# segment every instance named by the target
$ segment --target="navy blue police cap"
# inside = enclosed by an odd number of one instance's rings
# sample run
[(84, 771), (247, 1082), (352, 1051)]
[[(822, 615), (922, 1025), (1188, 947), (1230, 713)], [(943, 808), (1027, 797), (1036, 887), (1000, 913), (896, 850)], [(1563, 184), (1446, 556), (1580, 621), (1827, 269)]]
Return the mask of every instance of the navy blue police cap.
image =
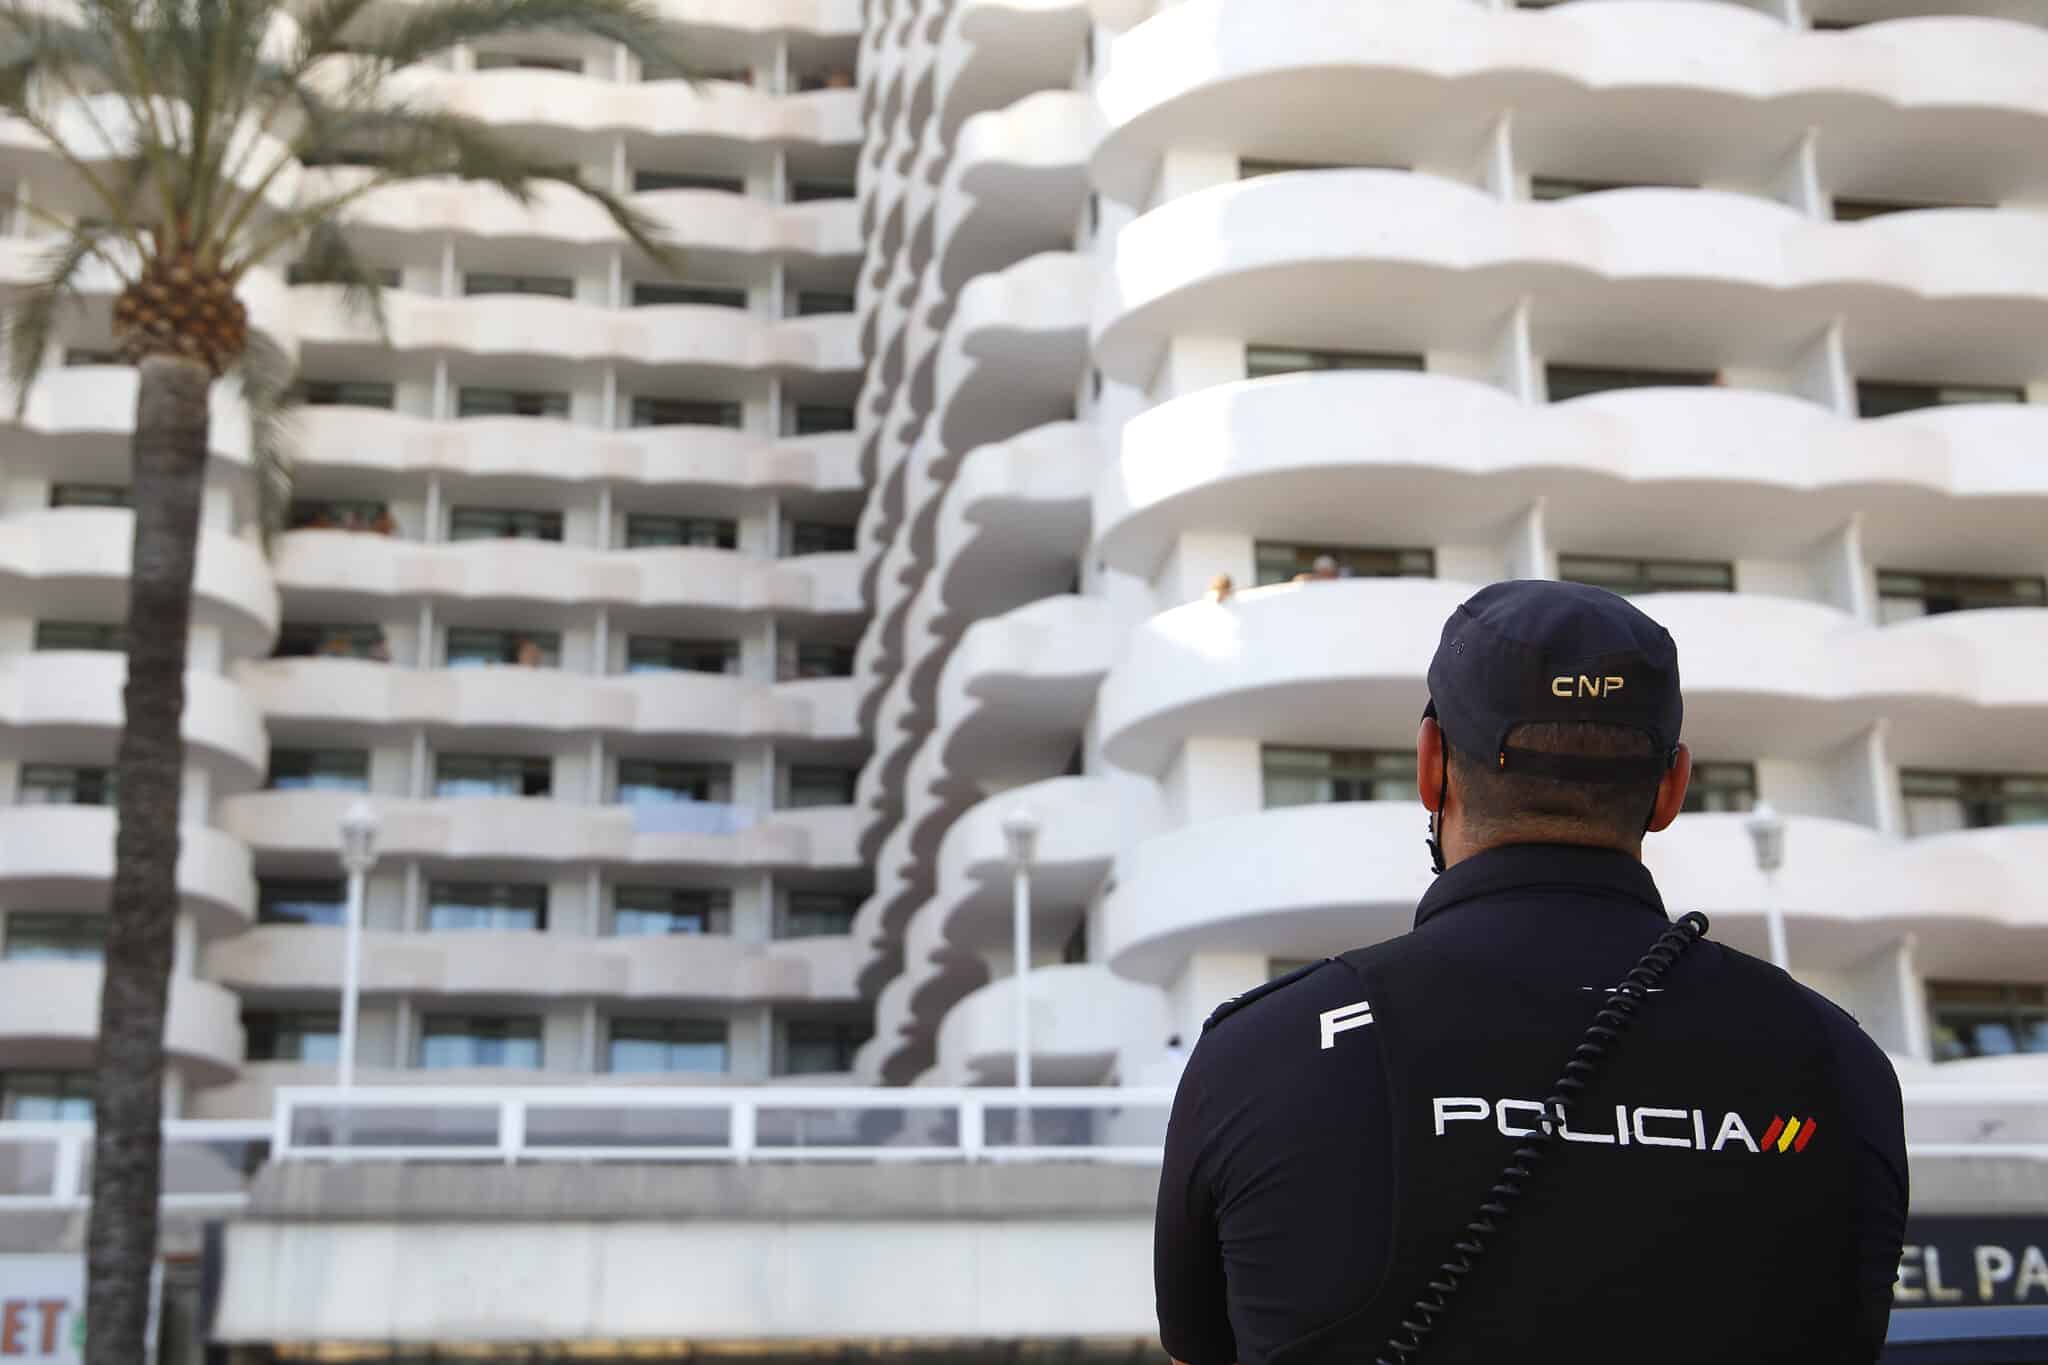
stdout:
[[(1435, 716), (1453, 749), (1509, 772), (1583, 782), (1629, 781), (1664, 771), (1675, 759), (1683, 713), (1676, 645), (1666, 630), (1623, 597), (1603, 589), (1575, 583), (1521, 580), (1491, 584), (1460, 605), (1446, 623), (1427, 676), (1431, 700), (1426, 716)], [(1545, 722), (1592, 722), (1641, 730), (1651, 740), (1652, 757), (1599, 757), (1545, 753), (1508, 745), (1508, 734), (1519, 725)]]

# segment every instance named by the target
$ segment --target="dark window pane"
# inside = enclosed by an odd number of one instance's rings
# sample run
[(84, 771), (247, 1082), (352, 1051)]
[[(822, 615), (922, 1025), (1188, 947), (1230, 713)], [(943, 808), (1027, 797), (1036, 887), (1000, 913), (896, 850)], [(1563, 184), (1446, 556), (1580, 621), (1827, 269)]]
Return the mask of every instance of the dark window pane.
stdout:
[(388, 383), (353, 381), (321, 381), (308, 379), (300, 383), (300, 401), (307, 406), (347, 406), (389, 410), (395, 408), (395, 385)]
[(94, 1079), (91, 1071), (0, 1071), (0, 1120), (37, 1121), (89, 1121), (93, 1118), (94, 1098)]
[(474, 59), (476, 71), (507, 70), (535, 70), (574, 74), (584, 74), (584, 64), (580, 58), (540, 56), (520, 54), (478, 52)]
[(561, 661), (561, 638), (557, 632), (497, 630), (451, 627), (448, 631), (445, 663), (448, 668), (468, 668), (495, 665), (512, 665), (536, 668), (558, 668)]
[(857, 532), (855, 526), (803, 521), (787, 523), (784, 554), (790, 557), (824, 553), (842, 553), (854, 550)]
[(616, 891), (612, 933), (619, 937), (637, 937), (683, 935), (722, 935), (731, 933), (731, 890), (720, 888), (620, 886)]
[(72, 483), (54, 483), (51, 488), (49, 505), (53, 508), (97, 507), (102, 508), (128, 508), (131, 504), (131, 494), (127, 486)]
[(123, 624), (80, 622), (40, 621), (36, 624), (33, 648), (38, 651), (68, 651), (121, 652), (126, 650), (126, 630)]
[(332, 1064), (338, 1062), (340, 1025), (338, 1013), (330, 1011), (245, 1011), (242, 1017), (249, 1060)]
[(851, 933), (860, 898), (850, 893), (792, 891), (787, 894), (776, 937), (788, 939), (845, 935)]
[(784, 808), (793, 809), (846, 806), (853, 804), (858, 775), (857, 769), (820, 765), (793, 764), (788, 768), (787, 791)]
[(794, 179), (789, 184), (788, 203), (799, 203), (854, 198), (857, 193), (856, 183), (851, 180), (813, 178)]
[(1294, 581), (1304, 576), (1315, 578), (1340, 578), (1435, 577), (1434, 550), (1419, 548), (1394, 548), (1258, 542), (1255, 547), (1255, 584), (1265, 586)]
[(42, 764), (26, 764), (22, 767), (17, 801), (23, 805), (76, 805), (109, 806), (114, 804), (117, 784), (115, 774), (108, 768)]
[(287, 623), (281, 629), (274, 657), (333, 657), (389, 661), (390, 653), (381, 627), (373, 625)]
[(289, 510), (287, 523), (290, 529), (336, 529), (394, 535), (398, 530), (386, 502), (358, 499), (304, 499), (294, 501)]
[(342, 926), (346, 916), (346, 884), (338, 879), (298, 880), (266, 879), (259, 882), (258, 923), (274, 924)]
[(1933, 1043), (1937, 1062), (1976, 1057), (2048, 1052), (2048, 1003), (2039, 984), (1930, 982), (1927, 989), (1933, 1021)]
[(743, 287), (666, 283), (662, 284), (635, 284), (631, 300), (635, 307), (690, 305), (728, 308), (744, 311), (749, 305), (748, 291)]
[(637, 397), (630, 402), (630, 425), (637, 428), (679, 425), (693, 425), (738, 428), (742, 425), (743, 405), (737, 402), (709, 401)]
[(1303, 349), (1251, 344), (1246, 349), (1247, 378), (1255, 379), (1300, 372), (1334, 370), (1385, 370), (1419, 372), (1425, 369), (1424, 358), (1419, 354)]
[(710, 191), (740, 195), (746, 192), (745, 181), (740, 177), (701, 173), (642, 170), (636, 172), (634, 178), (634, 192), (653, 192), (677, 190), (691, 190)]
[(1909, 835), (1919, 836), (1965, 829), (1990, 828), (2048, 823), (2048, 774), (2005, 774), (1970, 772), (1943, 772), (1907, 769), (1900, 774)]
[(574, 281), (569, 277), (538, 276), (492, 273), (469, 273), (464, 278), (464, 295), (469, 296), (506, 295), (527, 295), (571, 299), (574, 294)]
[(1878, 583), (1882, 618), (1886, 622), (1969, 610), (2048, 606), (2048, 580), (2038, 577), (2006, 577), (1879, 570)]
[(1563, 554), (1559, 558), (1559, 579), (1605, 588), (1624, 596), (1643, 593), (1693, 591), (1730, 592), (1736, 590), (1732, 563), (1677, 560), (1646, 560)]
[(275, 790), (310, 790), (356, 792), (367, 792), (369, 788), (369, 757), (367, 751), (272, 749), (268, 786)]
[(1340, 802), (1413, 800), (1415, 795), (1415, 759), (1412, 751), (1299, 748), (1267, 745), (1262, 750), (1264, 805), (1269, 809)]
[(464, 931), (530, 932), (546, 929), (548, 893), (546, 885), (478, 882), (435, 882), (429, 884), (426, 928), (433, 932)]
[(665, 1019), (661, 1020), (616, 1019), (611, 1022), (606, 1070), (623, 1074), (648, 1074), (678, 1072), (723, 1073), (728, 1066), (727, 1024), (722, 1020)]
[(738, 525), (735, 520), (725, 518), (628, 515), (626, 522), (626, 548), (694, 547), (726, 549), (737, 549)]
[(1880, 381), (1859, 381), (1857, 385), (1858, 409), (1861, 417), (1874, 418), (1928, 408), (1980, 403), (2020, 403), (2026, 401), (2023, 389), (2013, 386), (1953, 385)]
[(811, 1020), (792, 1019), (784, 1022), (781, 1074), (797, 1075), (842, 1073), (852, 1070), (854, 1055), (873, 1033), (870, 1024), (852, 1021)]
[(740, 649), (737, 640), (685, 640), (635, 636), (628, 639), (626, 667), (628, 673), (694, 672), (734, 675), (740, 670)]
[(1683, 812), (1729, 813), (1749, 812), (1754, 806), (1757, 793), (1756, 771), (1752, 763), (1695, 761), (1683, 808)]
[(730, 765), (709, 763), (667, 763), (637, 760), (622, 760), (619, 765), (618, 802), (625, 805), (685, 801), (726, 803), (731, 801), (732, 781)]
[(546, 797), (551, 791), (551, 761), (545, 758), (509, 756), (444, 754), (437, 757), (435, 795), (439, 797)]
[(512, 538), (559, 542), (563, 539), (563, 516), (557, 512), (456, 507), (451, 511), (450, 539), (457, 542), (487, 539)]
[(845, 677), (853, 676), (857, 648), (852, 645), (784, 640), (779, 643), (778, 681)]
[(1555, 403), (1601, 392), (1638, 388), (1714, 386), (1717, 378), (1715, 372), (1673, 371), (1652, 369), (1564, 365), (1546, 366), (1546, 386), (1549, 401)]
[(103, 958), (107, 920), (103, 914), (49, 913), (14, 910), (4, 914), (4, 929), (0, 929), (0, 958), (24, 961), (97, 962)]
[(855, 295), (849, 292), (814, 290), (800, 290), (795, 292), (791, 304), (791, 310), (795, 316), (808, 316), (853, 313), (857, 306)]
[(785, 435), (802, 436), (850, 431), (855, 428), (854, 410), (849, 406), (799, 404), (786, 409)]
[(419, 1066), (424, 1069), (493, 1068), (539, 1069), (542, 1061), (541, 1022), (538, 1018), (518, 1017), (427, 1015), (423, 1023), (419, 1049)]

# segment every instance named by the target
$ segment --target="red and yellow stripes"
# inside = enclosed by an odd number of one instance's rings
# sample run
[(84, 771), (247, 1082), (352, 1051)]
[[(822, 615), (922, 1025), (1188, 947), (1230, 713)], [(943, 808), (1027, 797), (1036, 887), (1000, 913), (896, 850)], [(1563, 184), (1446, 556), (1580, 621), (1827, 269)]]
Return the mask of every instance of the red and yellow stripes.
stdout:
[(1761, 1150), (1798, 1153), (1804, 1151), (1817, 1128), (1817, 1120), (1810, 1117), (1803, 1120), (1795, 1115), (1788, 1119), (1776, 1115), (1761, 1139)]

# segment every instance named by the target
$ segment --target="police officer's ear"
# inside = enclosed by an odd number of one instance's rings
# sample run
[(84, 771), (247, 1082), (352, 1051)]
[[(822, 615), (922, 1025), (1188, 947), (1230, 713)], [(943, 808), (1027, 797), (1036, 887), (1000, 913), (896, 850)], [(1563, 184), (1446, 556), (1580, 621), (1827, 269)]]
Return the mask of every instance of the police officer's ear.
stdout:
[(1444, 788), (1444, 765), (1446, 760), (1441, 729), (1435, 717), (1426, 717), (1421, 721), (1417, 742), (1417, 790), (1422, 803), (1427, 811), (1434, 814), (1439, 812)]
[(1662, 777), (1648, 828), (1650, 832), (1662, 831), (1674, 821), (1682, 810), (1692, 770), (1692, 757), (1688, 746), (1682, 743), (1676, 747), (1674, 760)]

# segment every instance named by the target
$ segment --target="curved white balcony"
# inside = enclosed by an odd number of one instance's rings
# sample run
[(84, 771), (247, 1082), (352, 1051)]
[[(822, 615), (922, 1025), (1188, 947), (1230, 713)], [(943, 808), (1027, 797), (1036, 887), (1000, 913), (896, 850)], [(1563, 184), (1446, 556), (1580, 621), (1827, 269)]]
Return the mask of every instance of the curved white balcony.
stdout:
[(1032, 254), (1069, 244), (1088, 195), (1087, 162), (1104, 129), (1095, 98), (1082, 91), (1050, 90), (1031, 95), (1006, 108), (975, 114), (962, 127), (937, 196), (935, 232), (941, 282), (948, 291), (957, 291), (974, 278)]
[(393, 93), (427, 99), (435, 106), (501, 128), (541, 128), (585, 134), (620, 132), (661, 139), (696, 139), (807, 146), (855, 146), (862, 140), (858, 91), (846, 88), (780, 96), (725, 82), (686, 83), (670, 81), (624, 84), (581, 74), (523, 69), (458, 72), (412, 68), (398, 73)]
[(981, 276), (962, 290), (937, 357), (935, 411), (939, 416), (938, 435), (947, 450), (961, 451), (1009, 437), (1030, 427), (1070, 416), (1088, 356), (1088, 330), (1095, 302), (1099, 271), (1095, 259), (1068, 252), (1050, 252), (1035, 256), (996, 274)]
[[(0, 962), (0, 1067), (11, 1069), (90, 1067), (94, 1056), (103, 972), (98, 963)], [(164, 1043), (171, 1062), (197, 1084), (212, 1084), (228, 1079), (243, 1060), (243, 1041), (238, 996), (207, 981), (174, 976), (170, 984)]]
[[(138, 142), (132, 109), (121, 96), (107, 93), (76, 98), (53, 90), (47, 104), (39, 101), (57, 141), (74, 157), (106, 174), (124, 168)], [(0, 127), (0, 164), (11, 179), (34, 180), (41, 185), (75, 185), (74, 174), (67, 162), (50, 150), (50, 142), (24, 122), (12, 118)], [(255, 190), (264, 171), (288, 148), (268, 130), (245, 128), (235, 136), (236, 146), (248, 149), (227, 172), (227, 178), (241, 191)], [(288, 174), (264, 187), (264, 204), (275, 213), (293, 208)], [(75, 6), (51, 5), (51, 10), (73, 24), (78, 22)], [(270, 42), (291, 33), (289, 18), (271, 28)], [(275, 59), (282, 55), (273, 47), (270, 54)]]
[[(103, 902), (114, 876), (115, 811), (109, 807), (17, 807), (0, 809), (0, 896), (13, 905), (59, 904), (91, 899)], [(256, 894), (249, 850), (233, 837), (202, 825), (181, 825), (176, 880), (180, 910), (193, 916), (203, 934), (226, 934), (247, 925), (254, 915)]]
[[(11, 469), (38, 469), (61, 475), (78, 469), (83, 462), (128, 466), (140, 372), (123, 365), (89, 365), (46, 369), (22, 406), (12, 384), (0, 384), (0, 408), (11, 421), (0, 433), (0, 446)], [(209, 459), (245, 471), (250, 463), (248, 411), (234, 382), (216, 384), (209, 389)]]
[[(125, 655), (109, 651), (41, 651), (0, 657), (0, 734), (7, 734), (11, 754), (55, 760), (84, 742), (111, 759), (126, 718), (122, 695), (128, 669)], [(194, 671), (186, 673), (181, 728), (190, 761), (207, 764), (230, 788), (250, 788), (260, 781), (268, 763), (268, 743), (262, 713), (247, 692), (219, 674)]]
[(471, 601), (527, 601), (565, 605), (606, 603), (650, 607), (687, 606), (738, 612), (786, 611), (836, 615), (861, 612), (856, 556), (850, 552), (771, 561), (734, 551), (693, 548), (605, 552), (536, 541), (506, 540), (427, 545), (368, 533), (304, 529), (278, 538), (274, 567), (277, 584), (283, 590), (389, 598), (440, 597)]
[(964, 0), (945, 15), (946, 26), (939, 40), (933, 77), (933, 127), (948, 142), (955, 138), (964, 120), (978, 110), (1006, 106), (1031, 93), (1069, 85), (1086, 39), (1090, 17), (1083, 0)]
[[(133, 539), (132, 514), (122, 509), (72, 508), (22, 514), (0, 520), (0, 579), (19, 611), (41, 615), (45, 606), (94, 611), (105, 619), (120, 619), (126, 608), (128, 575)], [(278, 624), (279, 606), (269, 567), (256, 544), (202, 527), (193, 590), (195, 620), (219, 625), (225, 632), (229, 655), (246, 656), (267, 653)]]
[[(1122, 1050), (1163, 1044), (1170, 1030), (1164, 994), (1156, 987), (1119, 978), (1099, 963), (1034, 968), (1026, 988), (1033, 1084), (1049, 1085), (1096, 1085), (1106, 1082)], [(960, 1085), (1014, 1085), (1017, 981), (1005, 976), (969, 994), (950, 1010), (938, 1030), (936, 1053), (941, 1083)]]
[(433, 351), (493, 357), (530, 356), (565, 364), (619, 359), (642, 365), (853, 373), (861, 368), (855, 316), (842, 313), (775, 321), (727, 307), (692, 305), (616, 309), (551, 297), (498, 295), (449, 299), (394, 292), (385, 299), (388, 331), (381, 336), (373, 322), (345, 306), (341, 285), (301, 285), (292, 290), (293, 318), (299, 342), (400, 352)]
[[(842, 868), (859, 865), (853, 847), (857, 824), (853, 807), (776, 811), (758, 819), (745, 808), (706, 806), (706, 827), (723, 824), (731, 833), (635, 833), (632, 809), (539, 799), (472, 799), (416, 800), (377, 797), (375, 801), (384, 825), (379, 844), (386, 856), (565, 865), (621, 865), (639, 868)], [(259, 791), (227, 799), (217, 815), (224, 830), (260, 852), (332, 859), (339, 819), (356, 794), (312, 791)]]
[(1058, 423), (1026, 432), (1006, 442), (975, 449), (962, 460), (933, 519), (935, 582), (947, 612), (972, 620), (1066, 589), (1088, 542), (1089, 497), (1103, 465), (1102, 445), (1092, 426), (1079, 423)]
[(1105, 374), (1142, 384), (1167, 340), (1176, 335), (1340, 335), (1361, 316), (1426, 307), (1434, 335), (1480, 338), (1496, 327), (1503, 298), (1539, 296), (1540, 327), (1612, 347), (1647, 336), (1628, 319), (1655, 315), (1660, 336), (1679, 331), (1699, 353), (1762, 361), (1816, 335), (1838, 317), (1856, 337), (1854, 363), (1907, 374), (1924, 365), (1962, 374), (2025, 378), (2048, 363), (2033, 320), (2048, 304), (2048, 251), (2037, 215), (2019, 210), (1945, 210), (1847, 223), (1817, 222), (1773, 201), (1712, 190), (1630, 189), (1548, 203), (1503, 202), (1462, 183), (1401, 171), (1341, 170), (1261, 177), (1194, 193), (1144, 215), (1120, 233), (1107, 280), (1095, 355)]
[[(1685, 737), (1697, 753), (1816, 755), (1890, 716), (1915, 755), (1967, 766), (2048, 763), (2048, 612), (2035, 609), (1959, 613), (1888, 627), (1864, 626), (1829, 606), (1755, 594), (1678, 593), (1640, 596), (1635, 604), (1668, 628), (1678, 645), (1686, 696)], [(1426, 696), (1423, 677), (1447, 617), (1473, 588), (1441, 580), (1394, 579), (1284, 585), (1240, 594), (1224, 605), (1202, 600), (1161, 614), (1136, 631), (1102, 690), (1096, 714), (1109, 760), (1139, 772), (1159, 774), (1183, 740), (1196, 735), (1247, 737), (1275, 743), (1327, 744), (1333, 735), (1356, 735), (1360, 716), (1397, 717), (1377, 739), (1406, 742)]]
[(295, 417), (296, 467), (360, 471), (375, 475), (440, 474), (479, 479), (497, 478), (572, 485), (608, 483), (647, 488), (697, 487), (730, 489), (850, 492), (861, 488), (854, 434), (838, 433), (771, 439), (724, 428), (680, 426), (610, 431), (539, 418), (473, 418), (450, 422), (387, 411), (334, 407), (308, 407)]
[[(453, 183), (408, 185), (367, 194), (349, 208), (349, 226), (368, 245), (387, 239), (394, 243), (428, 234), (491, 241), (542, 242), (579, 246), (626, 247), (626, 238), (601, 206), (567, 188), (546, 183), (535, 187), (533, 201), (524, 207), (490, 186)], [(678, 249), (758, 257), (787, 256), (838, 259), (859, 257), (863, 251), (856, 202), (850, 199), (788, 204), (714, 190), (665, 190), (633, 193), (630, 203), (656, 220), (665, 235)], [(364, 173), (353, 168), (307, 170), (302, 181), (302, 197), (339, 187)]]
[(1553, 544), (1595, 543), (1617, 526), (1651, 528), (1667, 553), (1726, 559), (1748, 555), (1794, 559), (1859, 515), (1866, 549), (1943, 562), (1954, 556), (2035, 553), (2048, 511), (2048, 467), (2010, 454), (2048, 442), (2048, 405), (1967, 404), (1859, 423), (1790, 396), (1721, 387), (1618, 390), (1533, 409), (1491, 385), (1441, 374), (1327, 371), (1218, 386), (1168, 401), (1132, 419), (1094, 494), (1095, 552), (1115, 568), (1149, 578), (1182, 534), (1225, 530), (1278, 539), (1408, 542), (1485, 536), (1542, 497)]
[[(546, 933), (445, 932), (407, 933), (371, 930), (363, 938), (362, 985), (364, 992), (433, 997), (471, 996), (628, 1001), (718, 1000), (737, 1001), (852, 999), (852, 944), (844, 938), (749, 944), (724, 935), (598, 938)], [(264, 926), (209, 946), (203, 965), (208, 979), (237, 990), (333, 993), (342, 987), (343, 929), (300, 926)]]
[[(2032, 26), (1969, 18), (1925, 19), (1840, 33), (1810, 33), (1738, 4), (1572, 4), (1541, 12), (1498, 11), (1464, 0), (1311, 0), (1275, 26), (1257, 0), (1203, 0), (1164, 9), (1117, 40), (1098, 90), (1111, 130), (1096, 158), (1095, 181), (1120, 201), (1141, 203), (1159, 155), (1173, 146), (1297, 145), (1309, 130), (1356, 146), (1362, 130), (1377, 130), (1373, 152), (1396, 165), (1455, 158), (1449, 127), (1484, 128), (1510, 106), (1518, 136), (1537, 146), (1582, 144), (1603, 128), (1614, 144), (1662, 145), (1673, 176), (1758, 145), (1789, 146), (1811, 125), (1855, 155), (1974, 149), (1984, 154), (1974, 168), (2004, 181), (2028, 182), (2021, 153), (2048, 107), (2034, 72), (2048, 49), (2048, 37)], [(1932, 110), (1969, 110), (1973, 118), (1942, 130), (1926, 116)]]
[(246, 663), (236, 677), (267, 717), (315, 725), (362, 726), (396, 730), (419, 726), (475, 728), (503, 732), (851, 740), (860, 738), (853, 716), (851, 679), (824, 679), (769, 685), (734, 676), (688, 673), (604, 676), (511, 666), (417, 671), (365, 660), (302, 658)]
[(1040, 778), (1063, 769), (1116, 652), (1119, 637), (1106, 600), (1061, 595), (1033, 603), (971, 626), (946, 664), (938, 686), (936, 742), (942, 744), (946, 771), (1000, 784)]
[[(296, 356), (297, 344), (289, 295), (280, 266), (268, 265), (252, 268), (236, 285), (236, 295), (246, 307), (249, 328), (278, 344), (288, 356)], [(39, 285), (48, 273), (50, 254), (63, 244), (60, 238), (50, 235), (47, 224), (29, 221), (24, 225), (44, 235), (0, 238), (0, 287), (12, 294)], [(112, 304), (125, 285), (117, 274), (101, 261), (87, 261), (75, 279), (76, 306), (100, 331), (110, 329)], [(51, 166), (43, 176), (23, 171), (20, 178), (46, 185), (70, 177), (69, 169)], [(10, 164), (4, 129), (0, 130), (0, 169)], [(132, 421), (133, 402), (123, 411)], [(8, 128), (17, 129), (22, 125), (10, 122)]]

